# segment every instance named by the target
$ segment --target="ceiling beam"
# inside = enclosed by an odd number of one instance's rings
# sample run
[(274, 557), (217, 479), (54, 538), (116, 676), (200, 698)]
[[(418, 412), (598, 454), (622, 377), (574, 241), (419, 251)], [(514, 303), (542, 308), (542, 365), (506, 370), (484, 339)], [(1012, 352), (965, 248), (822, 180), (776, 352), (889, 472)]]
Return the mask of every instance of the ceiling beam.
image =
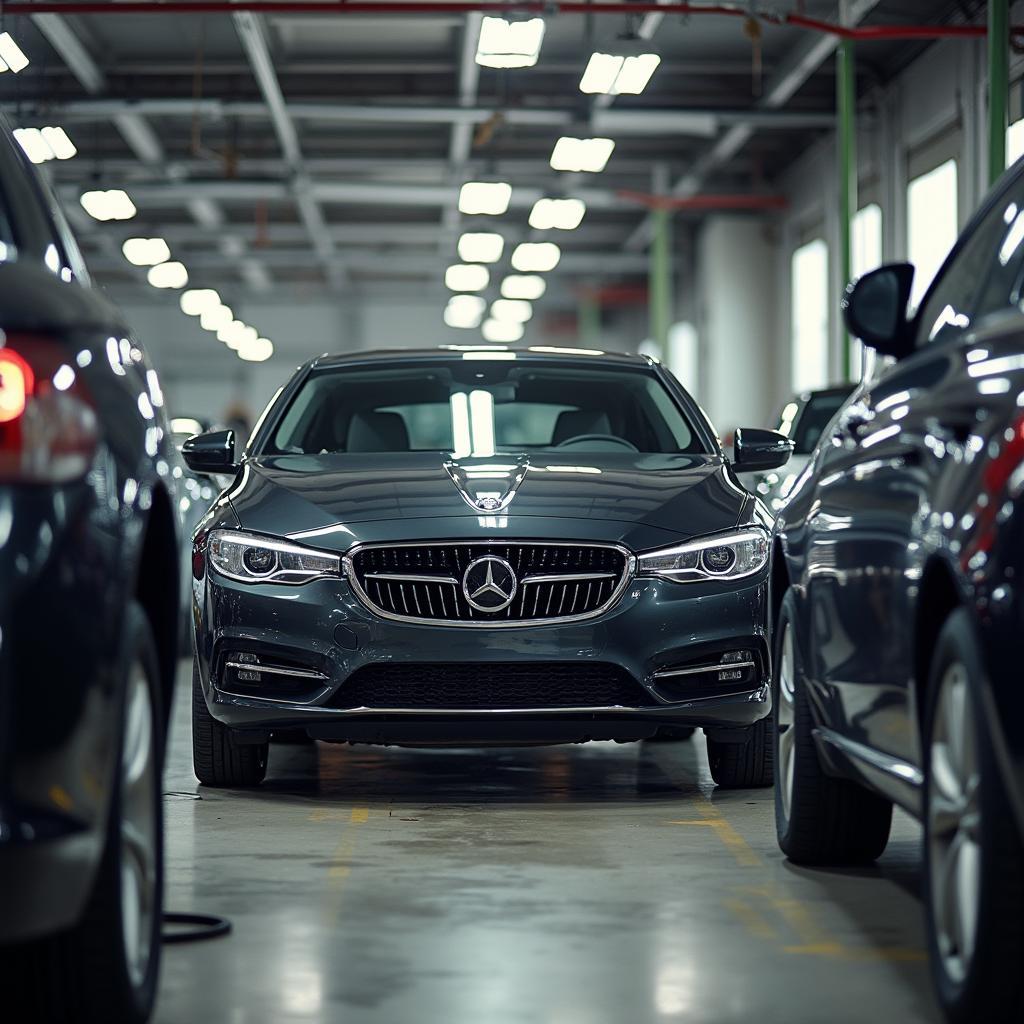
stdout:
[(344, 276), (334, 259), (334, 243), (325, 229), (325, 221), (312, 190), (310, 178), (305, 169), (302, 151), (293, 119), (285, 102), (273, 64), (262, 16), (251, 12), (235, 12), (233, 16), (237, 32), (246, 53), (269, 115), (282, 152), (292, 172), (290, 191), (309, 236), (310, 244), (320, 259), (329, 283), (334, 287), (344, 284)]
[[(839, 36), (823, 35), (804, 38), (786, 54), (768, 80), (758, 106), (761, 112), (773, 111), (783, 106), (835, 51), (839, 42)], [(755, 127), (762, 127), (751, 121), (735, 123), (719, 138), (711, 149), (696, 161), (692, 168), (676, 182), (672, 190), (673, 195), (685, 197), (697, 194), (707, 177), (734, 157), (754, 133)], [(625, 244), (631, 250), (643, 249), (649, 244), (653, 234), (653, 218), (648, 214), (642, 220)], [(845, 24), (852, 27), (864, 19), (878, 4), (881, 0), (849, 0)]]

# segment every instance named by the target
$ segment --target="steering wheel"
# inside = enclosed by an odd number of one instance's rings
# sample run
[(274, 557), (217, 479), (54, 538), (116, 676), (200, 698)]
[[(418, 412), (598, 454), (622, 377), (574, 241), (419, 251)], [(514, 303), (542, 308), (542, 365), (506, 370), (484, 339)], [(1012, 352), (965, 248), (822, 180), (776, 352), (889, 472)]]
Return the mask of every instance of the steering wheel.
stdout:
[(638, 448), (628, 440), (611, 434), (591, 433), (572, 436), (562, 441), (554, 447), (560, 448), (573, 447), (578, 445), (597, 442), (602, 443), (610, 443), (632, 452), (639, 452)]

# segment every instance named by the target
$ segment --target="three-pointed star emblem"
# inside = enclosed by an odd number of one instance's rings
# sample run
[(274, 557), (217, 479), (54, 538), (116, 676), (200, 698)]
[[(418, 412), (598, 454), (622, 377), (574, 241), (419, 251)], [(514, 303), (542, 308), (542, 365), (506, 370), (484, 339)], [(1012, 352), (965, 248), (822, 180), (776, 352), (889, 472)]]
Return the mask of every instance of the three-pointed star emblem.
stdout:
[(462, 588), (465, 599), (476, 610), (491, 613), (504, 610), (510, 605), (517, 591), (518, 583), (513, 567), (504, 559), (493, 555), (487, 555), (470, 562), (463, 575)]

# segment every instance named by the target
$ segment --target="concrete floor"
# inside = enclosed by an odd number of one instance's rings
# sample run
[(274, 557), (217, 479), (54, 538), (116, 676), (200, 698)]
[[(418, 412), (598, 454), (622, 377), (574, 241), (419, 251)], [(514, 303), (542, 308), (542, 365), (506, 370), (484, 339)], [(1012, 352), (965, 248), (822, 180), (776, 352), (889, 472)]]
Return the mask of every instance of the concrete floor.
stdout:
[(272, 747), (268, 781), (253, 793), (201, 789), (191, 772), (187, 666), (182, 667), (166, 784), (168, 908), (226, 914), (236, 929), (228, 939), (166, 948), (158, 1023), (281, 1024), (288, 1022), (631, 1024), (660, 1021), (908, 1024), (939, 1019), (928, 989), (918, 888), (918, 827), (901, 815), (877, 871), (806, 871), (785, 863), (775, 844), (771, 790), (718, 793), (709, 779), (701, 737), (687, 743), (438, 751), (324, 745)]

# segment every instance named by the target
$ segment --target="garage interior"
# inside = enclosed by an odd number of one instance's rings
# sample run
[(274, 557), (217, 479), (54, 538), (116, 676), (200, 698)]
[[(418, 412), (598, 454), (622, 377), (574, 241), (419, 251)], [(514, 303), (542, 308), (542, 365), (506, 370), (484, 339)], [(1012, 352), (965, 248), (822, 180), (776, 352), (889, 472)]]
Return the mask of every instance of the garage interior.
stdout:
[[(843, 327), (838, 302), (847, 281), (882, 263), (911, 258), (921, 293), (994, 179), (1024, 152), (1024, 34), (999, 58), (990, 53), (987, 19), (1024, 20), (1024, 4), (975, 0), (781, 0), (777, 3), (520, 3), (248, 0), (219, 3), (13, 0), (0, 13), (29, 66), (0, 78), (0, 103), (16, 129), (63, 128), (75, 152), (34, 150), (74, 229), (91, 272), (122, 309), (158, 371), (172, 422), (250, 426), (296, 366), (318, 354), (440, 346), (634, 352), (660, 359), (697, 398), (726, 442), (739, 425), (773, 427), (791, 394), (859, 378), (865, 356)], [(718, 791), (707, 770), (700, 731), (690, 741), (486, 749), (413, 749), (321, 744), (275, 744), (265, 784), (247, 793), (202, 788), (192, 773), (189, 713), (190, 658), (182, 657), (165, 780), (168, 907), (227, 916), (235, 930), (222, 941), (167, 949), (155, 1019), (162, 1024), (328, 1021), (741, 1021), (938, 1021), (922, 935), (918, 824), (899, 813), (887, 851), (874, 869), (803, 869), (788, 863), (776, 845), (772, 790)], [(477, 63), (483, 19), (492, 15), (544, 21), (539, 53), (531, 66), (494, 68)], [(640, 94), (583, 93), (579, 83), (592, 53), (659, 55), (661, 61)], [(552, 152), (561, 137), (615, 142), (602, 170), (554, 170)], [(465, 183), (511, 185), (501, 213), (472, 213)], [(128, 193), (135, 215), (94, 217), (82, 195), (118, 189)], [(581, 206), (536, 208), (544, 199), (583, 201), (583, 217), (574, 228), (544, 227)], [(495, 260), (473, 256), (466, 233), (501, 235)], [(207, 300), (186, 290), (214, 290), (230, 317), (201, 317)], [(484, 287), (463, 289), (458, 271), (483, 267)], [(153, 260), (130, 240), (164, 241), (167, 254)]]

